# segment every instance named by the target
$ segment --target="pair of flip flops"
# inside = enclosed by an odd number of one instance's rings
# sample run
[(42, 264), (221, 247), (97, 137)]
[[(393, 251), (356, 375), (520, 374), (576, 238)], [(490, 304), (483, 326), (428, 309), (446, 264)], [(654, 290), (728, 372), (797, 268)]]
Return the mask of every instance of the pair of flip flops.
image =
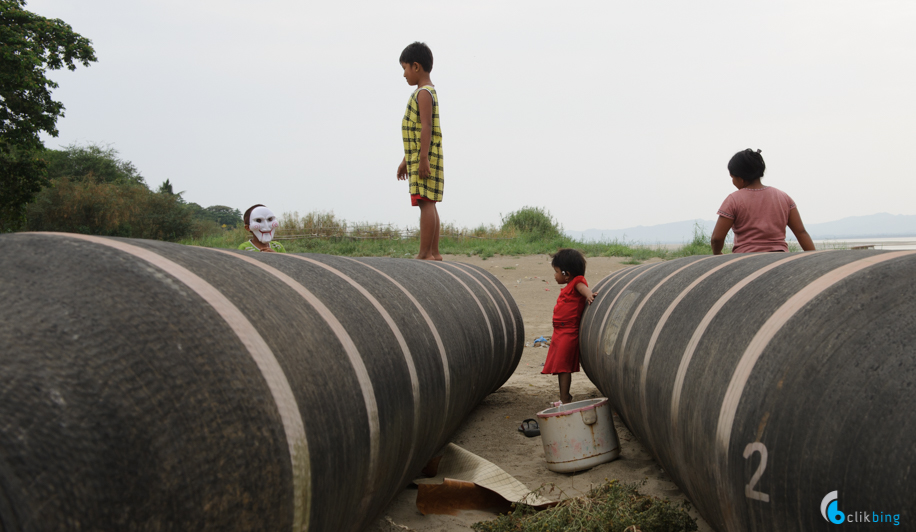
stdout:
[(539, 436), (540, 434), (539, 426), (537, 421), (533, 419), (525, 419), (519, 427), (518, 430), (523, 433), (526, 437), (530, 437)]

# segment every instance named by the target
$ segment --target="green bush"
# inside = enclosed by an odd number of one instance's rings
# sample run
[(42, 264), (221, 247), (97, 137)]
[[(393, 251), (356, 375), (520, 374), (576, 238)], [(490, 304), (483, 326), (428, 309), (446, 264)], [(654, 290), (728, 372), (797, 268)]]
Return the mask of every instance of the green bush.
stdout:
[(546, 209), (539, 207), (530, 207), (526, 206), (501, 218), (502, 225), (501, 230), (507, 232), (514, 229), (519, 233), (531, 237), (536, 237), (540, 239), (549, 239), (561, 236), (561, 229), (559, 225)]
[(177, 195), (166, 195), (152, 192), (142, 184), (81, 181), (63, 177), (52, 181), (51, 185), (40, 192), (32, 203), (26, 206), (27, 229), (35, 231), (54, 231), (175, 241), (191, 235), (193, 227), (193, 216)]

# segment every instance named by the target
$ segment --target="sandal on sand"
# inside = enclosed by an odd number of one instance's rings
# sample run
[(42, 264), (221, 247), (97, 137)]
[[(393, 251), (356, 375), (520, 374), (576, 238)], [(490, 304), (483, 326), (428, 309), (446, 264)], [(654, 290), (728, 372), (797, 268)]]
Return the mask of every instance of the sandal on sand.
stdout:
[(532, 419), (525, 419), (519, 427), (518, 430), (523, 433), (526, 437), (530, 437), (539, 436), (540, 432), (538, 424), (536, 420)]

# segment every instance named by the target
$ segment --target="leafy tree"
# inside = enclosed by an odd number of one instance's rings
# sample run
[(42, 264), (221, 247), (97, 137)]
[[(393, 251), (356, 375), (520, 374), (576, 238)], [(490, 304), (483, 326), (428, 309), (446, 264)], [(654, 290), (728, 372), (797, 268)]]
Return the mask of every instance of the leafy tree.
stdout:
[(217, 205), (204, 208), (196, 203), (190, 202), (185, 205), (190, 211), (195, 219), (203, 224), (212, 224), (213, 230), (218, 232), (217, 229), (232, 229), (242, 223), (242, 215), (240, 211), (227, 206)]
[(61, 177), (52, 181), (51, 186), (44, 188), (26, 208), (28, 229), (39, 231), (58, 231), (113, 236), (167, 240), (178, 240), (191, 234), (193, 227), (192, 213), (182, 202), (179, 195), (170, 195), (153, 192), (143, 185), (128, 183), (110, 183)]
[[(63, 150), (45, 150), (45, 156), (49, 163), (51, 178), (47, 184), (26, 207), (26, 227), (32, 230), (73, 232), (89, 234), (168, 240), (178, 240), (188, 237), (198, 229), (193, 210), (185, 202), (179, 193), (174, 193), (168, 180), (155, 192), (148, 188), (138, 170), (131, 162), (120, 159), (114, 148), (91, 144), (86, 146), (71, 145)], [(216, 222), (207, 222), (214, 227)]]
[(133, 163), (120, 159), (118, 151), (110, 146), (104, 146), (90, 143), (84, 146), (73, 144), (67, 146), (62, 150), (46, 150), (41, 157), (48, 162), (48, 178), (52, 180), (63, 177), (69, 177), (77, 180), (104, 183), (133, 184), (145, 184), (144, 179)]
[(39, 135), (42, 131), (57, 137), (56, 120), (64, 114), (64, 105), (51, 99), (51, 90), (59, 85), (46, 77), (47, 71), (65, 68), (75, 70), (77, 62), (87, 66), (96, 59), (91, 42), (73, 31), (69, 25), (58, 19), (48, 19), (23, 9), (26, 4), (25, 0), (0, 0), (0, 231), (10, 230), (22, 222), (23, 207), (40, 189), (47, 179), (47, 165), (39, 155), (43, 147)]
[(6, 142), (24, 147), (40, 147), (39, 131), (44, 131), (52, 136), (57, 136), (56, 119), (63, 115), (64, 106), (51, 98), (50, 89), (57, 88), (58, 84), (46, 77), (47, 70), (57, 70), (64, 67), (75, 71), (77, 61), (86, 66), (97, 60), (90, 41), (74, 32), (70, 25), (58, 19), (48, 19), (22, 9), (26, 4), (25, 0), (0, 0), (0, 82), (0, 94), (4, 98), (0, 103), (0, 137)]
[(45, 177), (47, 164), (40, 156), (38, 150), (22, 150), (14, 146), (4, 146), (0, 140), (0, 233), (17, 229), (25, 220), (23, 206), (33, 199), (47, 181)]
[(206, 208), (204, 211), (221, 226), (225, 226), (228, 228), (233, 228), (242, 223), (242, 213), (237, 209), (226, 206), (219, 205), (215, 205)]
[[(171, 184), (169, 179), (165, 179), (167, 180), (161, 184), (158, 190), (158, 193), (167, 195), (172, 196), (176, 195), (173, 190), (172, 184)], [(179, 196), (183, 193), (179, 193), (177, 195)]]

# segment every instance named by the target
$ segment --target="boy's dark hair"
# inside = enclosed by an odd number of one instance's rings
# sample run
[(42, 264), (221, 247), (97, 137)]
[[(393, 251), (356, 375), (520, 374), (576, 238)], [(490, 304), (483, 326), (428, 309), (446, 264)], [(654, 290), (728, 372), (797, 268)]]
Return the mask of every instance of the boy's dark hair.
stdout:
[(412, 64), (416, 62), (429, 74), (433, 68), (433, 55), (429, 47), (424, 43), (417, 41), (407, 46), (402, 52), (399, 59), (400, 63)]
[(261, 204), (257, 204), (248, 208), (245, 212), (243, 216), (243, 219), (244, 225), (250, 225), (250, 217), (251, 213), (255, 208), (264, 206), (266, 205)]
[(750, 149), (746, 149), (735, 154), (728, 163), (728, 170), (731, 176), (740, 178), (747, 182), (751, 182), (762, 177), (764, 174), (766, 166), (761, 154), (761, 150), (754, 151)]
[(586, 268), (586, 260), (583, 254), (579, 250), (568, 248), (558, 249), (558, 252), (552, 256), (551, 266), (555, 267), (566, 273), (570, 278), (585, 274)]

